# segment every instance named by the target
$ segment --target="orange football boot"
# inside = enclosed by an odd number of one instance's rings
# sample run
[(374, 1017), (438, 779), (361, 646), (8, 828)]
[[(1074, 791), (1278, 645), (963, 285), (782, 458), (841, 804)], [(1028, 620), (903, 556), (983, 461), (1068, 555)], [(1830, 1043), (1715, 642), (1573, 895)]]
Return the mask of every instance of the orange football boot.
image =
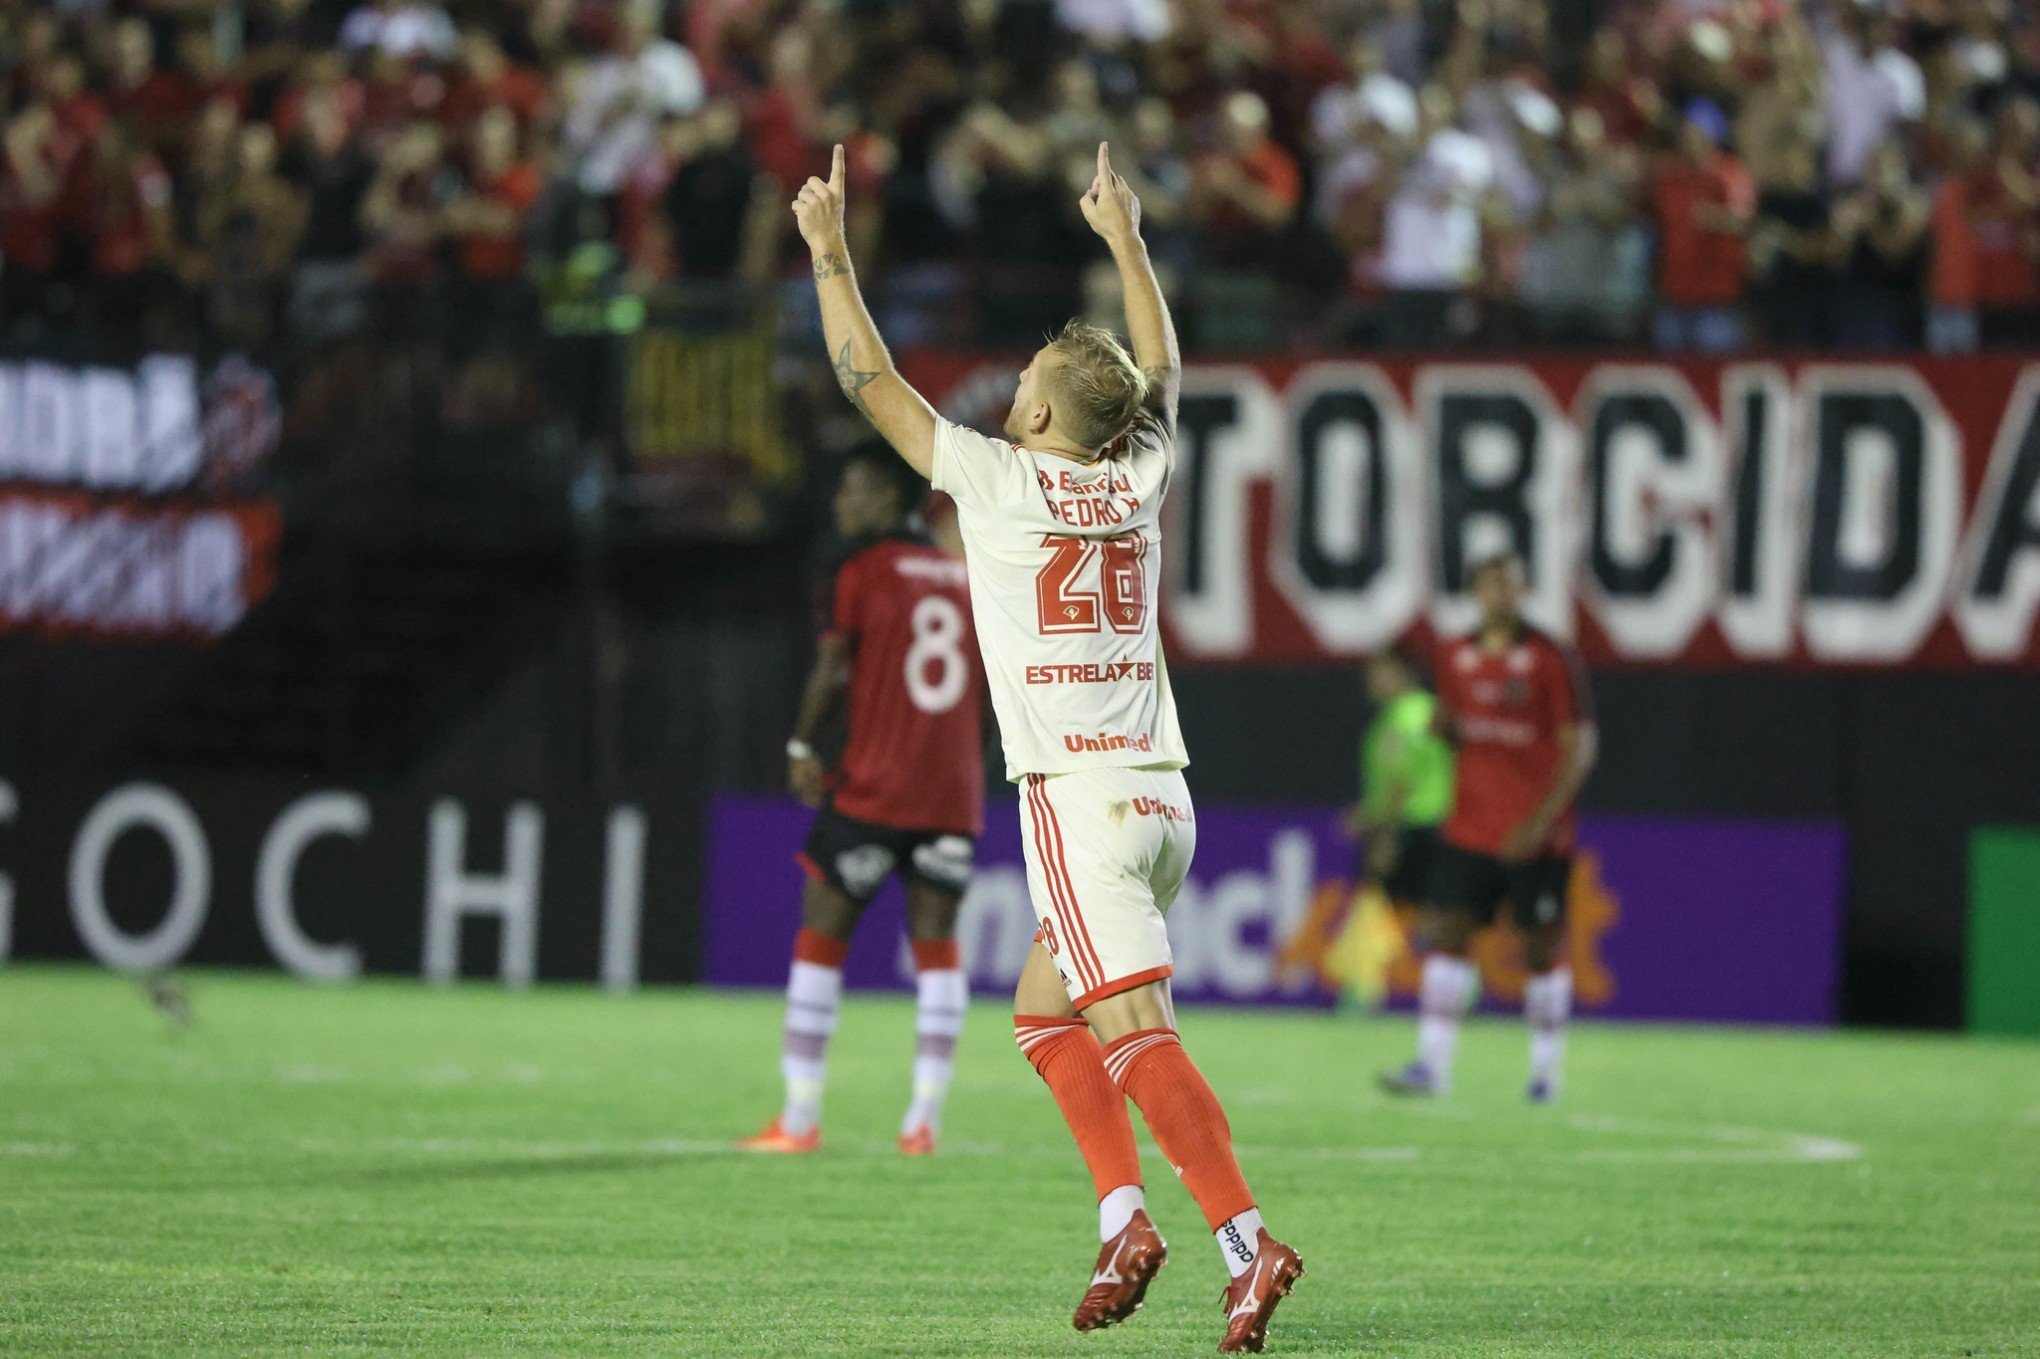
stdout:
[(1300, 1255), (1290, 1247), (1275, 1241), (1262, 1229), (1257, 1236), (1258, 1252), (1252, 1265), (1245, 1273), (1231, 1280), (1222, 1291), (1221, 1300), (1227, 1319), (1227, 1330), (1217, 1349), (1222, 1353), (1245, 1352), (1258, 1353), (1263, 1350), (1267, 1325), (1275, 1307), (1305, 1273)]
[(1099, 1330), (1128, 1318), (1142, 1306), (1145, 1291), (1166, 1260), (1167, 1245), (1144, 1210), (1135, 1209), (1126, 1227), (1102, 1247), (1092, 1279), (1072, 1319), (1077, 1331)]
[(775, 1116), (763, 1131), (751, 1137), (738, 1140), (735, 1146), (740, 1151), (779, 1154), (801, 1154), (819, 1151), (822, 1144), (818, 1126), (803, 1134), (790, 1134), (783, 1129), (780, 1118)]
[(937, 1139), (933, 1131), (923, 1124), (909, 1132), (900, 1135), (898, 1145), (901, 1153), (908, 1156), (929, 1156), (935, 1154), (937, 1147)]

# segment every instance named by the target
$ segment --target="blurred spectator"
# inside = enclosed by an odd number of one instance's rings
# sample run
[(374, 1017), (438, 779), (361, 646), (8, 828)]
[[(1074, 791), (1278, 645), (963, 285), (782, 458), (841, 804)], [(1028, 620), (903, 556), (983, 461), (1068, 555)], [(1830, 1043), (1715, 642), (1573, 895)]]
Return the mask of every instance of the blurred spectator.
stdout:
[(959, 223), (973, 225), (981, 235), (981, 252), (988, 259), (1006, 264), (1047, 264), (1062, 257), (1064, 209), (1060, 199), (1062, 180), (1057, 148), (1037, 108), (1026, 105), (1010, 110), (990, 100), (980, 100), (966, 110), (941, 155), (948, 199)]
[(427, 57), (442, 59), (452, 54), (457, 34), (444, 10), (423, 0), (371, 0), (348, 15), (340, 30), (341, 45), (348, 50), (372, 49), (400, 59)]
[(1922, 288), (1926, 276), (1928, 231), (1931, 218), (1930, 201), (1911, 179), (1904, 151), (1889, 141), (1872, 152), (1861, 185), (1837, 205), (1834, 218), (1842, 285), (1836, 307), (1837, 339), (1843, 348), (1895, 351), (1919, 344)]
[(550, 99), (546, 82), (533, 72), (510, 61), (494, 36), (483, 28), (469, 27), (461, 32), (459, 61), (439, 113), (451, 125), (464, 125), (481, 116), (487, 110), (498, 106), (510, 109), (522, 127), (529, 127)]
[[(67, 315), (111, 315), (139, 290), (155, 310), (260, 333), (279, 257), (250, 224), (285, 224), (292, 336), (320, 344), (357, 331), (379, 289), (437, 325), (444, 291), (570, 261), (591, 297), (617, 282), (798, 279), (782, 202), (841, 139), (849, 149), (855, 238), (889, 328), (927, 342), (1026, 335), (1076, 301), (1095, 255), (1072, 208), (1095, 142), (1109, 136), (1144, 198), (1155, 257), (1185, 283), (1191, 324), (1256, 312), (1262, 330), (1201, 328), (1210, 343), (1280, 342), (1293, 302), (1343, 276), (1377, 339), (1620, 339), (1654, 300), (1666, 343), (1717, 350), (1739, 338), (1744, 303), (1771, 343), (1888, 345), (1925, 327), (1936, 348), (2011, 340), (2040, 331), (2040, 138), (2028, 100), (2040, 91), (2040, 18), (2011, 0), (1356, 0), (976, 0), (958, 4), (801, 5), (715, 0), (679, 7), (610, 0), (128, 0), (0, 0), (0, 324), (25, 332)], [(1637, 262), (1654, 226), (1656, 270)]]
[(1924, 115), (1926, 100), (1925, 82), (1918, 64), (1895, 45), (1896, 26), (1888, 0), (1840, 0), (1841, 24), (1822, 42), (1827, 77), (1830, 136), (1827, 165), (1828, 180), (1835, 185), (1855, 185), (1876, 147)]
[(1744, 235), (1755, 207), (1755, 188), (1744, 166), (1720, 145), (1726, 122), (1719, 108), (1700, 101), (1687, 110), (1679, 132), (1678, 147), (1659, 168), (1652, 194), (1658, 234), (1658, 307), (1654, 325), (1659, 349), (1720, 354), (1741, 346), (1745, 334), (1740, 311), (1746, 262)]
[(1470, 305), (1458, 305), (1462, 293), (1480, 283), (1484, 224), (1490, 214), (1495, 169), (1486, 143), (1452, 125), (1456, 109), (1451, 93), (1435, 83), (1421, 92), (1417, 154), (1388, 201), (1384, 215), (1379, 281), (1390, 294), (1382, 310), (1384, 343), (1429, 348), (1470, 335), (1477, 316)]
[(508, 106), (498, 105), (485, 110), (474, 126), (465, 175), (445, 208), (445, 227), (457, 245), (462, 272), (470, 280), (501, 281), (519, 277), (524, 271), (526, 217), (544, 185), (538, 170), (519, 155), (519, 131), (516, 116)]
[(436, 255), (446, 224), (446, 208), (460, 187), (457, 176), (444, 164), (444, 136), (436, 124), (422, 119), (413, 122), (384, 149), (373, 179), (364, 196), (359, 214), (367, 242), (371, 272), (378, 283), (394, 289), (415, 290), (433, 281)]
[(301, 117), (285, 159), (290, 175), (306, 189), (306, 227), (290, 305), (293, 327), (301, 334), (315, 341), (358, 331), (363, 318), (361, 261), (365, 247), (361, 208), (376, 171), (348, 122), (341, 93), (331, 88), (313, 90), (303, 101)]
[(1167, 35), (1171, 27), (1171, 7), (1167, 0), (1054, 0), (1054, 15), (1057, 26), (1102, 47), (1111, 46), (1129, 38), (1151, 44)]
[(646, 164), (631, 191), (632, 208), (640, 227), (630, 242), (633, 266), (640, 278), (763, 282), (769, 277), (784, 195), (776, 180), (761, 175), (742, 139), (740, 114), (731, 102), (717, 99), (690, 116), (670, 122), (662, 134), (662, 158)]
[(1227, 97), (1220, 108), (1215, 147), (1193, 161), (1187, 204), (1189, 213), (1203, 232), (1206, 262), (1231, 270), (1269, 263), (1277, 238), (1293, 219), (1301, 201), (1302, 178), (1294, 158), (1268, 136), (1269, 110), (1258, 95), (1238, 90)]
[(1411, 89), (1419, 87), (1427, 77), (1427, 36), (1423, 0), (1371, 0), (1360, 9), (1363, 32), (1381, 51), (1385, 71)]
[(745, 133), (752, 157), (760, 168), (790, 197), (817, 165), (823, 100), (813, 69), (811, 36), (805, 29), (790, 26), (775, 37), (769, 50), (769, 81), (750, 102)]
[(1408, 85), (1387, 72), (1381, 46), (1370, 36), (1364, 35), (1351, 45), (1348, 55), (1349, 81), (1329, 86), (1319, 93), (1311, 107), (1311, 127), (1317, 153), (1335, 160), (1361, 145), (1377, 127), (1405, 139), (1415, 134), (1417, 122), (1417, 96)]
[(1585, 77), (1576, 96), (1576, 105), (1592, 110), (1601, 120), (1606, 141), (1613, 146), (1636, 146), (1649, 138), (1664, 116), (1664, 103), (1653, 80), (1632, 69), (1628, 44), (1620, 30), (1606, 26), (1596, 31), (1588, 46)]
[(1188, 159), (1179, 148), (1176, 121), (1166, 102), (1151, 96), (1140, 101), (1133, 110), (1128, 131), (1130, 145), (1114, 147), (1115, 165), (1141, 198), (1143, 236), (1167, 284), (1169, 275), (1181, 275), (1193, 267), (1196, 244), (1186, 213), (1192, 174)]
[(1635, 334), (1648, 298), (1648, 240), (1636, 220), (1639, 167), (1634, 151), (1608, 145), (1600, 114), (1584, 105), (1571, 112), (1550, 190), (1525, 252), (1522, 283), (1523, 299), (1537, 315), (1538, 330), (1545, 338), (1562, 343), (1609, 343), (1626, 341)]
[(258, 345), (268, 337), (279, 315), (282, 295), (305, 223), (304, 195), (279, 173), (275, 132), (264, 122), (251, 122), (238, 129), (231, 169), (198, 206), (194, 244), (206, 262), (198, 275), (204, 288), (206, 317), (215, 329), (240, 347)]
[(1832, 303), (1842, 247), (1830, 216), (1828, 199), (1822, 189), (1818, 144), (1808, 136), (1793, 137), (1788, 129), (1781, 134), (1781, 143), (1763, 158), (1754, 214), (1748, 232), (1751, 307), (1763, 342), (1780, 348), (1813, 349), (1833, 343)]
[(178, 254), (170, 178), (160, 159), (138, 147), (125, 121), (111, 120), (104, 125), (92, 150), (90, 179), (81, 212), (90, 233), (94, 310), (102, 321), (130, 325), (142, 320), (163, 295)]
[(593, 63), (583, 75), (565, 123), (566, 150), (578, 163), (577, 182), (584, 193), (605, 197), (615, 193), (636, 161), (655, 152), (660, 120), (696, 110), (706, 95), (699, 65), (684, 46), (658, 35), (653, 21), (636, 7), (623, 7), (617, 14), (617, 35), (612, 52)]
[(1938, 353), (1971, 350), (1984, 340), (2022, 340), (2033, 336), (2033, 310), (2040, 307), (2040, 181), (2033, 170), (2040, 153), (2040, 104), (2023, 97), (2006, 102), (1986, 142), (1980, 128), (1969, 131), (1961, 140), (1963, 160), (1937, 191), (1933, 208), (1929, 343)]

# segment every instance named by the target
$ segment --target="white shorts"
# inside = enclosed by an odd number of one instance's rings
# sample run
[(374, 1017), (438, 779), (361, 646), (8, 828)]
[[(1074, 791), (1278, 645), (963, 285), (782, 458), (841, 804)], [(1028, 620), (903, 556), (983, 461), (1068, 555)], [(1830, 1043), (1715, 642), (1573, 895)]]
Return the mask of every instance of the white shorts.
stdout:
[(1101, 768), (1051, 776), (1027, 775), (1022, 783), (1021, 826), (1029, 888), (1040, 924), (1039, 939), (1047, 946), (1075, 1006), (1080, 1010), (1101, 999), (1171, 975), (1173, 963), (1163, 915), (1180, 891), (1194, 852), (1195, 826), (1187, 785), (1180, 771)]

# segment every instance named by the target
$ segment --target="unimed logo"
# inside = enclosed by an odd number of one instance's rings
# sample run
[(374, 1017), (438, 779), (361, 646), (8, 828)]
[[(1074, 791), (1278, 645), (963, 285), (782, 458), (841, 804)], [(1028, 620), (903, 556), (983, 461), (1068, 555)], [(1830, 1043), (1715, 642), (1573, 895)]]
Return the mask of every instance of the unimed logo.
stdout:
[(1121, 733), (1100, 732), (1094, 735), (1067, 733), (1063, 738), (1066, 749), (1072, 753), (1103, 752), (1130, 750), (1146, 753), (1152, 750), (1152, 739), (1145, 733), (1131, 736)]
[[(1276, 963), (1282, 944), (1306, 919), (1321, 870), (1313, 836), (1305, 827), (1293, 826), (1274, 830), (1265, 840), (1265, 858), (1244, 864), (1212, 855), (1197, 861), (1166, 917), (1174, 964), (1174, 986), (1180, 993), (1201, 992), (1227, 999), (1248, 1000), (1303, 993), (1310, 984), (1305, 976), (1278, 983)], [(964, 964), (977, 989), (1009, 989), (1017, 980), (1039, 924), (1029, 896), (1024, 869), (1018, 862), (982, 864), (962, 904), (958, 929)], [(911, 958), (901, 944), (900, 977), (912, 979)]]

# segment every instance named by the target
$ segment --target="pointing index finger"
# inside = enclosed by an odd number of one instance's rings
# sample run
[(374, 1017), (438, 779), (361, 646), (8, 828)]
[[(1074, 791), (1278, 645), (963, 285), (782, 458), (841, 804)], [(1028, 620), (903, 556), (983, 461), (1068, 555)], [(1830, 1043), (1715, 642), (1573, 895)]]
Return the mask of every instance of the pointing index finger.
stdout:
[(843, 184), (845, 161), (844, 146), (840, 143), (836, 143), (833, 150), (831, 170), (828, 182), (829, 189), (840, 193)]
[(1109, 183), (1112, 173), (1109, 161), (1108, 142), (1101, 141), (1098, 148), (1097, 161), (1099, 175)]

